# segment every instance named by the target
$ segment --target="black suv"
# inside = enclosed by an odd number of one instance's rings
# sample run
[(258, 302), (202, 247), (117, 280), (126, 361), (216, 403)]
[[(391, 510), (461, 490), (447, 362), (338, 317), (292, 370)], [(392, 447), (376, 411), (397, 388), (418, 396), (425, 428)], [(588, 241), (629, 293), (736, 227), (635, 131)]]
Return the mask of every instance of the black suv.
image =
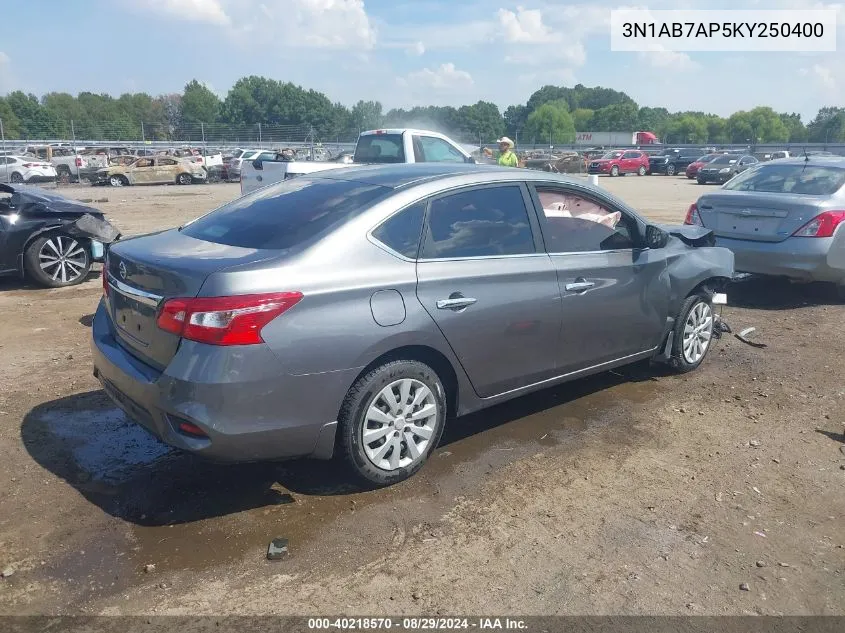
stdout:
[(649, 161), (651, 174), (663, 174), (671, 176), (678, 174), (683, 174), (688, 166), (699, 158), (702, 154), (702, 150), (698, 148), (673, 148), (664, 150), (661, 154), (654, 156), (650, 156)]

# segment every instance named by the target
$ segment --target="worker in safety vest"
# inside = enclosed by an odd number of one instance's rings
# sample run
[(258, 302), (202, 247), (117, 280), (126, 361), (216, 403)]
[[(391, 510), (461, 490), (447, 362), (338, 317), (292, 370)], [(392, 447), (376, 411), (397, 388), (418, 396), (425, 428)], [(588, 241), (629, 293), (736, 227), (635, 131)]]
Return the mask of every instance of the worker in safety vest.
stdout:
[[(518, 156), (513, 152), (514, 142), (507, 137), (501, 137), (497, 142), (499, 149), (496, 157), (498, 166), (518, 167), (519, 163)], [(493, 153), (489, 148), (484, 148), (484, 154), (489, 157), (493, 157)]]

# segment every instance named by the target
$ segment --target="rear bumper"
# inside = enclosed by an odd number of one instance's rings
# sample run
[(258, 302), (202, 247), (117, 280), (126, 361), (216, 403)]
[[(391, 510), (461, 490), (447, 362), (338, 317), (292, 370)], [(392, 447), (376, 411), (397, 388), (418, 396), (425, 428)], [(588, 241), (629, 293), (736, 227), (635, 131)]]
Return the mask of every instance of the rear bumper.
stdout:
[[(286, 375), (278, 370), (278, 361), (269, 349), (259, 346), (246, 352), (242, 349), (233, 355), (231, 349), (201, 346), (184, 340), (167, 369), (160, 371), (144, 363), (126, 351), (117, 341), (110, 316), (101, 300), (92, 325), (92, 350), (95, 375), (113, 401), (133, 420), (169, 445), (216, 461), (239, 462), (306, 457), (331, 458), (333, 450), (337, 415), (346, 391), (357, 375), (357, 369), (300, 376)], [(198, 426), (207, 434), (207, 438), (190, 437), (177, 430), (184, 420)], [(237, 357), (244, 358), (242, 368), (231, 365)]]
[(652, 174), (659, 174), (666, 175), (668, 166), (672, 163), (651, 163), (649, 167), (649, 172)]
[(48, 175), (50, 174), (33, 174), (28, 176), (25, 180), (26, 183), (38, 183), (55, 182), (57, 178), (56, 174)]
[(845, 279), (845, 231), (841, 227), (833, 238), (788, 238), (782, 242), (757, 242), (717, 237), (716, 244), (734, 251), (735, 261), (735, 268), (737, 272), (786, 277), (803, 281), (816, 281), (842, 283)]

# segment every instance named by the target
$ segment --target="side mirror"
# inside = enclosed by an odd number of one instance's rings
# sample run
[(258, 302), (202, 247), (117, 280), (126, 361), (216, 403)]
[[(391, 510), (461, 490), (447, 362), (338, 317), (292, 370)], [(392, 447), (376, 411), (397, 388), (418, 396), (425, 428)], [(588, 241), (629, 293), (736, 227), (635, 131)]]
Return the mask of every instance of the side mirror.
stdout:
[(646, 229), (646, 244), (649, 249), (659, 249), (665, 247), (668, 242), (668, 233), (653, 225), (649, 225)]
[(262, 160), (258, 159), (257, 159), (253, 161), (253, 166), (255, 170), (263, 170), (263, 164)]

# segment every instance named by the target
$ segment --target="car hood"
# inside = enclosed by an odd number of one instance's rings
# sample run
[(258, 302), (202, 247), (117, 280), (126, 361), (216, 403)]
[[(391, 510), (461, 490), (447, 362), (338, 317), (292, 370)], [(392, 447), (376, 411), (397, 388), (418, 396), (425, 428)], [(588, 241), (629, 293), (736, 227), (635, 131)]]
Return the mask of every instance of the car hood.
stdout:
[(20, 185), (4, 184), (0, 183), (0, 192), (11, 193), (11, 206), (22, 214), (34, 212), (40, 214), (47, 212), (65, 215), (76, 215), (80, 216), (88, 214), (103, 217), (103, 212), (78, 201), (69, 199), (49, 192), (39, 187)]

